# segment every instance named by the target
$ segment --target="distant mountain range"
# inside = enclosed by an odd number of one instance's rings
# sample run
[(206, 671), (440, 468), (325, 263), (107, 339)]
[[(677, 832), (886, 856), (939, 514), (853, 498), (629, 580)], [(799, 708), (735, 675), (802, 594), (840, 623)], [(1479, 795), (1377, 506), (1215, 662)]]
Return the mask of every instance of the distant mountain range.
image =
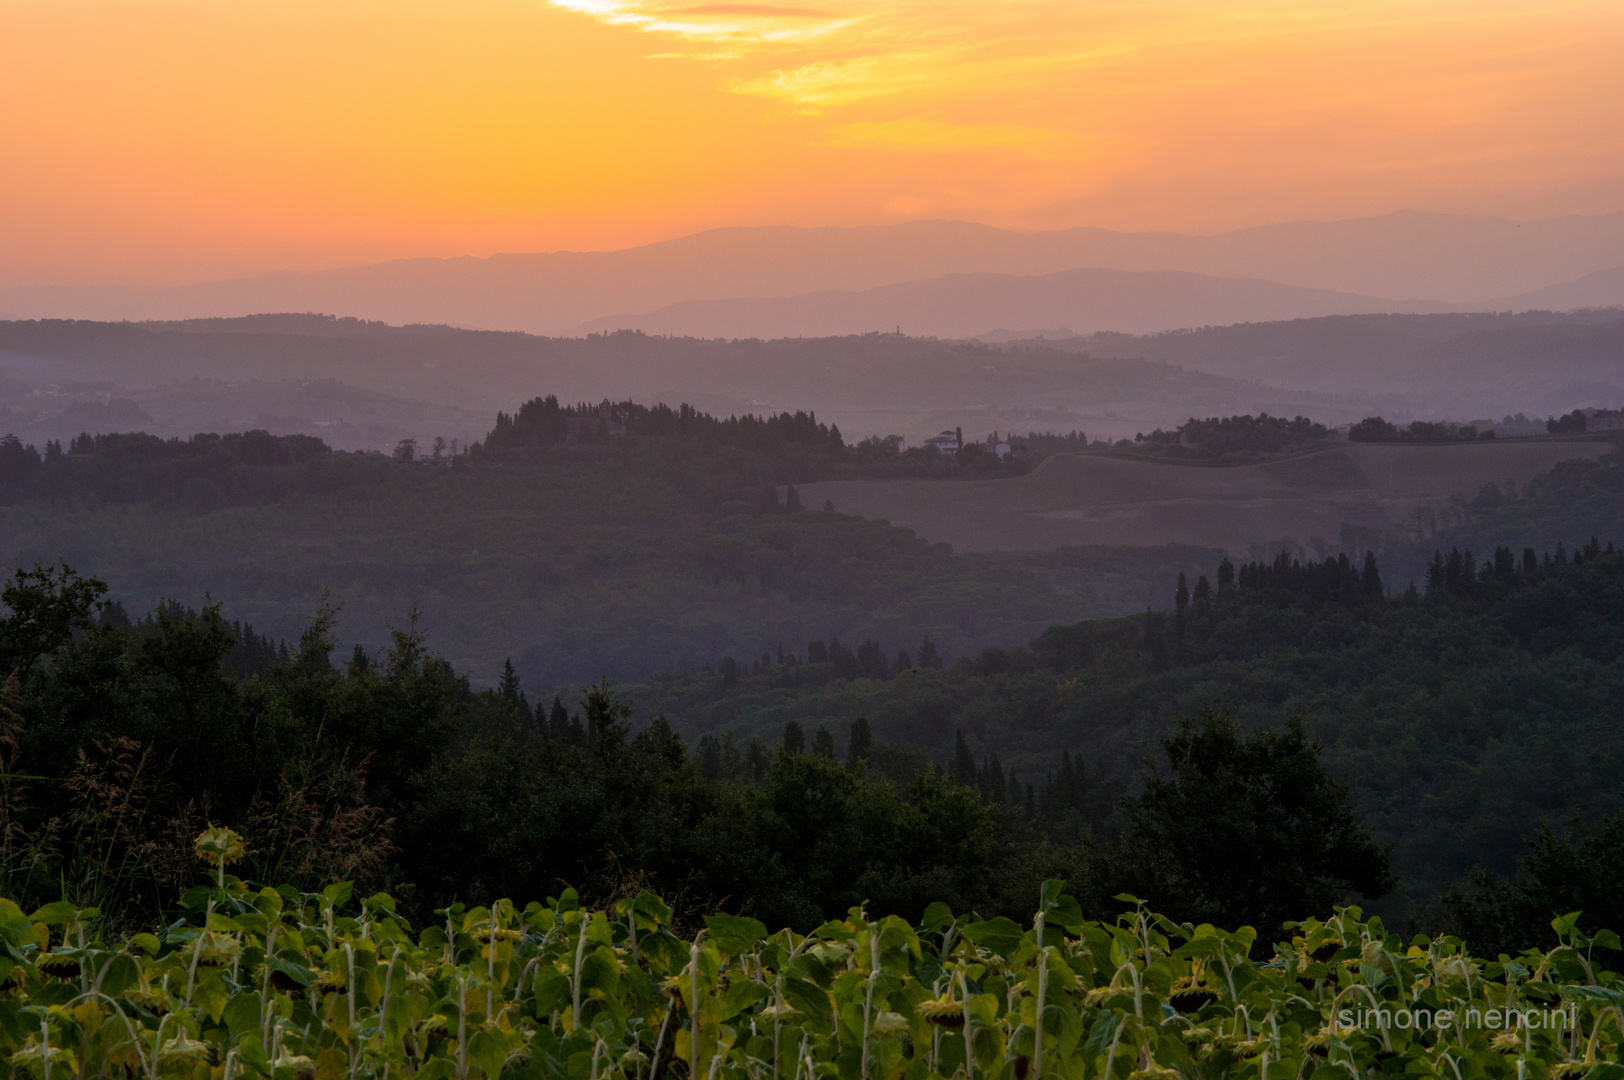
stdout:
[(859, 291), (823, 291), (791, 297), (694, 301), (671, 305), (642, 316), (611, 316), (574, 327), (573, 334), (638, 328), (646, 333), (701, 337), (816, 337), (880, 331), (949, 338), (973, 338), (997, 329), (1059, 327), (1076, 334), (1106, 330), (1135, 334), (1201, 326), (1370, 313), (1431, 313), (1467, 310), (1464, 305), (1392, 300), (1327, 290), (1296, 287), (1250, 278), (1221, 278), (1182, 271), (1136, 271), (1077, 269), (1038, 276), (968, 273)]
[(27, 286), (0, 290), (0, 308), (22, 318), (175, 319), (273, 312), (323, 312), (403, 324), (420, 322), (560, 335), (600, 327), (737, 337), (892, 329), (959, 336), (1046, 326), (1144, 332), (1211, 323), (1380, 311), (1413, 312), (1624, 305), (1624, 214), (1527, 222), (1408, 211), (1348, 221), (1283, 223), (1206, 237), (1084, 228), (1025, 234), (970, 223), (933, 221), (859, 228), (727, 228), (625, 250), (408, 260), (306, 273), (286, 273), (168, 288)]

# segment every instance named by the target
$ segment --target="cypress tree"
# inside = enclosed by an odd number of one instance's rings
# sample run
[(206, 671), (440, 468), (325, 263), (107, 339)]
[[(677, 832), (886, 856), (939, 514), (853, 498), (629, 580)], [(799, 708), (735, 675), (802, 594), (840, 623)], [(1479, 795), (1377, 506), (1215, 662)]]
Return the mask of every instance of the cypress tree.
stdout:
[(972, 753), (962, 733), (962, 728), (956, 732), (955, 754), (953, 776), (958, 783), (965, 786), (977, 786), (977, 770)]
[(1374, 553), (1367, 551), (1361, 575), (1361, 589), (1365, 598), (1373, 600), (1382, 598), (1384, 591)]
[(851, 722), (848, 733), (847, 762), (848, 767), (855, 769), (857, 763), (868, 759), (872, 746), (872, 737), (870, 725), (866, 718), (860, 717)]

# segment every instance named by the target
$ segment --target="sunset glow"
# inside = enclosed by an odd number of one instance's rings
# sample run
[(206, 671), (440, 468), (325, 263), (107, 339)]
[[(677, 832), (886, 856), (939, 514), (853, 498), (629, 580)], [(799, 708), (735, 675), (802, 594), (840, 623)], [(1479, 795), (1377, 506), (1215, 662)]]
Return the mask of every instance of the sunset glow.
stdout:
[(1077, 226), (1210, 231), (1295, 218), (1349, 217), (1406, 208), (1525, 217), (1624, 210), (1624, 6), (1610, 0), (1545, 4), (1515, 0), (1284, 3), (839, 0), (759, 4), (645, 0), (0, 0), (0, 95), (0, 284), (59, 282), (162, 283), (412, 256), (622, 247), (729, 224), (863, 224), (942, 216), (1031, 229)]

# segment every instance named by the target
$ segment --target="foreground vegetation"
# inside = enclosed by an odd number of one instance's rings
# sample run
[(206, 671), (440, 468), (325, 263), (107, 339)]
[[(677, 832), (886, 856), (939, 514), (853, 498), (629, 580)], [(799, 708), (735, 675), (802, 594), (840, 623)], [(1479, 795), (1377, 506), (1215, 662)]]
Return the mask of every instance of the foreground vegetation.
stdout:
[(934, 902), (916, 923), (855, 908), (803, 935), (742, 917), (715, 914), (682, 928), (665, 902), (643, 890), (593, 910), (570, 889), (541, 902), (446, 907), (417, 929), (383, 892), (363, 898), (346, 882), (314, 892), (251, 885), (225, 871), (244, 851), (235, 833), (211, 828), (196, 839), (196, 851), (216, 867), (213, 882), (186, 891), (179, 918), (155, 933), (109, 938), (97, 912), (59, 901), (31, 913), (0, 900), (0, 1045), (16, 1074), (71, 1076), (334, 1078), (637, 1080), (704, 1075), (709, 1080), (894, 1080), (939, 1077), (1090, 1080), (1401, 1075), (1505, 1078), (1617, 1077), (1624, 979), (1604, 966), (1618, 936), (1580, 932), (1575, 914), (1556, 919), (1557, 947), (1475, 960), (1458, 938), (1404, 940), (1353, 907), (1298, 924), (1272, 950), (1254, 931), (1174, 922), (1139, 905), (1112, 922), (1091, 922), (1058, 880), (1042, 883), (1031, 919), (983, 918)]

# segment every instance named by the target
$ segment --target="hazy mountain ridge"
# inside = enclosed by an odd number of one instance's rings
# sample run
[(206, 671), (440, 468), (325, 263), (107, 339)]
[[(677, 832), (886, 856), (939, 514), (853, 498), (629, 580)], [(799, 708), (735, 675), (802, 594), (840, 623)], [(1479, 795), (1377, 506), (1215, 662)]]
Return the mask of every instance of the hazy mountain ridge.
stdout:
[(332, 380), (403, 399), (493, 412), (534, 396), (554, 394), (567, 401), (633, 398), (691, 403), (719, 413), (809, 408), (852, 435), (900, 433), (916, 439), (975, 417), (976, 428), (1089, 428), (1099, 434), (1101, 409), (1119, 413), (1125, 433), (1178, 419), (1192, 410), (1302, 412), (1345, 419), (1373, 404), (1372, 396), (1351, 404), (1314, 391), (1279, 392), (1270, 387), (1130, 358), (1093, 358), (1055, 349), (1009, 348), (890, 335), (732, 342), (654, 337), (633, 333), (562, 339), (424, 326), (391, 327), (311, 316), (277, 316), (226, 323), (124, 324), (81, 322), (0, 323), (0, 371), (22, 388), (47, 383), (130, 390), (203, 378), (235, 381), (252, 396), (251, 379)]
[(1195, 329), (1183, 332), (1134, 336), (1105, 333), (1044, 342), (1047, 346), (1095, 355), (1156, 360), (1237, 379), (1253, 379), (1273, 385), (1353, 394), (1389, 391), (1404, 394), (1415, 416), (1492, 417), (1517, 410), (1542, 416), (1584, 406), (1614, 406), (1624, 401), (1624, 311), (1592, 310), (1566, 314), (1548, 312), (1354, 315)]
[(987, 273), (958, 274), (856, 292), (825, 291), (792, 297), (693, 301), (666, 307), (642, 316), (612, 316), (573, 327), (575, 334), (635, 328), (650, 333), (708, 337), (832, 336), (889, 329), (894, 325), (908, 334), (954, 338), (976, 337), (998, 327), (1066, 326), (1077, 332), (1149, 333), (1181, 328), (1241, 322), (1261, 322), (1339, 314), (1444, 312), (1460, 309), (1461, 305), (1389, 299), (1283, 285), (1254, 278), (1220, 278), (1183, 271), (1128, 271), (1084, 267), (1035, 277)]
[(285, 273), (167, 288), (26, 286), (0, 289), (0, 307), (26, 317), (165, 319), (244, 315), (268, 311), (321, 311), (398, 323), (431, 322), (473, 327), (555, 333), (618, 313), (645, 314), (673, 304), (745, 297), (790, 297), (818, 291), (860, 291), (966, 272), (1039, 276), (1082, 267), (1135, 272), (1176, 271), (1226, 278), (1240, 277), (1401, 301), (1419, 298), (1435, 304), (1482, 304), (1560, 286), (1624, 264), (1624, 214), (1522, 221), (1407, 211), (1339, 222), (1289, 222), (1204, 237), (1082, 228), (1025, 234), (964, 222), (928, 221), (854, 228), (729, 227), (620, 251), (421, 258), (306, 273)]
[[(319, 316), (284, 315), (176, 323), (0, 322), (0, 405), (18, 417), (59, 412), (76, 396), (97, 404), (128, 398), (154, 417), (190, 417), (198, 424), (254, 423), (284, 433), (314, 433), (345, 417), (378, 436), (468, 438), (514, 401), (552, 393), (567, 401), (635, 398), (690, 403), (719, 414), (811, 408), (851, 436), (898, 433), (915, 440), (958, 425), (979, 435), (992, 430), (1080, 430), (1113, 438), (1176, 425), (1191, 416), (1266, 412), (1343, 424), (1363, 417), (1473, 419), (1522, 412), (1537, 417), (1624, 403), (1624, 316), (1617, 312), (1519, 314), (1355, 315), (1244, 324), (1146, 336), (1104, 333), (1060, 340), (983, 343), (876, 334), (799, 339), (715, 341), (621, 333), (569, 339), (429, 326), (399, 327)], [(312, 384), (277, 394), (277, 404), (257, 404), (271, 382)], [(194, 379), (221, 383), (208, 393), (184, 387)], [(344, 396), (349, 387), (378, 397)]]

